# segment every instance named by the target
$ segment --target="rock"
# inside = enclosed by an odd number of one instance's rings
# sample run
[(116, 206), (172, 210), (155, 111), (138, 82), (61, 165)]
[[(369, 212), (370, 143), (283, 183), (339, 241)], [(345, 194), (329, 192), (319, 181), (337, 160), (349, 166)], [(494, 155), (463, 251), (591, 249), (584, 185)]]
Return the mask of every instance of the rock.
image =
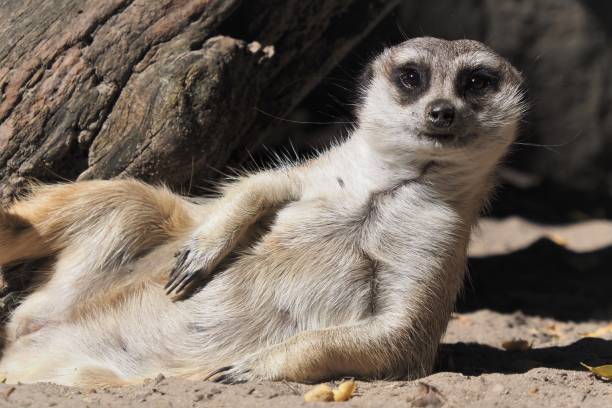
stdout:
[(131, 176), (187, 189), (193, 181), (201, 185), (231, 160), (239, 162), (259, 139), (259, 134), (270, 125), (270, 117), (259, 114), (259, 109), (278, 117), (288, 113), (399, 1), (331, 0), (314, 7), (308, 2), (294, 0), (278, 2), (225, 0), (191, 1), (163, 0), (143, 3), (115, 0), (101, 2), (49, 0), (42, 2), (3, 1), (0, 17), (0, 197), (5, 204), (25, 189), (29, 178), (47, 181)]

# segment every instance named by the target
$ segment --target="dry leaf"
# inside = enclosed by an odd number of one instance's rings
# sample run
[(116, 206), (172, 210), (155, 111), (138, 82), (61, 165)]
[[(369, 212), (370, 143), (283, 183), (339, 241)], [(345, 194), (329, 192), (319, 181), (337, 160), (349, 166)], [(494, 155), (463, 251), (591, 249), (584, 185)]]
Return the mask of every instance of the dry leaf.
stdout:
[(508, 351), (523, 351), (523, 352), (528, 350), (532, 347), (532, 343), (530, 343), (526, 340), (520, 339), (511, 339), (513, 340), (504, 341), (502, 344), (502, 348), (503, 348)]
[(321, 384), (307, 392), (304, 396), (304, 400), (307, 402), (329, 402), (334, 401), (338, 402), (347, 401), (351, 399), (356, 389), (356, 383), (353, 379), (344, 381), (336, 388), (332, 390), (332, 388), (326, 384)]
[(347, 401), (352, 398), (353, 394), (356, 389), (356, 384), (354, 380), (348, 380), (342, 382), (337, 388), (333, 390), (333, 400), (337, 402), (343, 401)]
[(304, 396), (304, 401), (308, 402), (334, 401), (334, 394), (330, 386), (326, 384), (319, 384), (314, 388), (307, 392)]
[(593, 373), (600, 377), (608, 379), (612, 379), (612, 364), (610, 365), (606, 365), (594, 367), (589, 366), (582, 362), (580, 364), (589, 370)]
[(602, 337), (609, 334), (612, 334), (612, 324), (609, 324), (609, 325), (599, 328), (596, 330), (592, 332), (587, 333), (583, 333), (582, 336), (587, 337)]

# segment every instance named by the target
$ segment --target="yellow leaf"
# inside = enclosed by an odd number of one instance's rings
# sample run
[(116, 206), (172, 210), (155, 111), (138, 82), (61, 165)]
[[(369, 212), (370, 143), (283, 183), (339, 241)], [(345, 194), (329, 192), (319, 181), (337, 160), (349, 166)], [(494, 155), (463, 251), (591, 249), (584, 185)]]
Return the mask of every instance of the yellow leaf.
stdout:
[(612, 334), (612, 324), (609, 324), (609, 325), (599, 328), (596, 330), (592, 332), (581, 334), (585, 337), (600, 337), (604, 336), (608, 334)]
[(580, 364), (598, 376), (604, 378), (608, 379), (612, 379), (612, 364), (594, 367), (589, 366), (584, 363), (581, 362)]
[(356, 384), (354, 380), (348, 380), (342, 382), (337, 388), (333, 390), (333, 397), (334, 401), (338, 402), (343, 401), (347, 401), (352, 398), (353, 394), (356, 389)]
[(332, 390), (332, 388), (326, 384), (321, 384), (308, 391), (304, 396), (304, 400), (307, 402), (326, 402), (337, 401), (335, 402), (347, 401), (351, 399), (356, 389), (356, 383), (353, 379), (344, 381), (336, 388)]
[(304, 396), (304, 400), (307, 402), (333, 401), (334, 401), (334, 394), (331, 388), (326, 384), (320, 384), (306, 393)]

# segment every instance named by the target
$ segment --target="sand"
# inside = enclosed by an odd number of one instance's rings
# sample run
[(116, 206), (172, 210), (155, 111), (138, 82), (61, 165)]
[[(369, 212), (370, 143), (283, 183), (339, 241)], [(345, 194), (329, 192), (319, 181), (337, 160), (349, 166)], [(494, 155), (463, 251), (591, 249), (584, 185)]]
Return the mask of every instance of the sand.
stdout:
[[(584, 337), (588, 333), (612, 324), (612, 222), (594, 221), (560, 227), (539, 225), (517, 218), (484, 221), (471, 246), (470, 279), (441, 346), (436, 373), (416, 381), (400, 382), (358, 382), (358, 392), (351, 401), (331, 404), (351, 407), (612, 407), (612, 382), (599, 379), (581, 367), (580, 361), (593, 365), (612, 363), (612, 331), (602, 330), (599, 337)], [(317, 406), (330, 403), (304, 403), (303, 394), (313, 386), (283, 382), (257, 382), (235, 385), (222, 385), (205, 382), (192, 382), (159, 376), (141, 385), (106, 389), (80, 389), (49, 384), (21, 385), (0, 385), (0, 407), (90, 406), (221, 407), (249, 406), (254, 407)], [(501, 345), (509, 340), (524, 340), (527, 350), (507, 351)]]

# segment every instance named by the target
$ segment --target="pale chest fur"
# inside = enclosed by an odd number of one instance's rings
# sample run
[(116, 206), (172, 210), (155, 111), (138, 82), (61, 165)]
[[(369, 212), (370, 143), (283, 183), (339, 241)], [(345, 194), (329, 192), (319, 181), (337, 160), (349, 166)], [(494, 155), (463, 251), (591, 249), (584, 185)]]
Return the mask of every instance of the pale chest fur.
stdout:
[[(384, 293), (394, 291), (395, 286), (411, 287), (410, 281), (439, 280), (438, 272), (445, 267), (444, 256), (451, 253), (457, 244), (459, 224), (456, 214), (441, 205), (434, 206), (423, 202), (422, 191), (409, 183), (392, 191), (368, 195), (361, 197), (346, 190), (349, 178), (344, 186), (326, 186), (319, 198), (313, 195), (287, 205), (278, 212), (270, 229), (252, 249), (246, 251), (228, 268), (217, 275), (190, 303), (197, 312), (193, 314), (202, 335), (209, 337), (215, 330), (233, 331), (234, 346), (238, 349), (256, 344), (275, 344), (302, 331), (353, 323), (381, 312), (389, 302), (398, 300)], [(220, 319), (226, 321), (222, 329), (217, 325)]]

